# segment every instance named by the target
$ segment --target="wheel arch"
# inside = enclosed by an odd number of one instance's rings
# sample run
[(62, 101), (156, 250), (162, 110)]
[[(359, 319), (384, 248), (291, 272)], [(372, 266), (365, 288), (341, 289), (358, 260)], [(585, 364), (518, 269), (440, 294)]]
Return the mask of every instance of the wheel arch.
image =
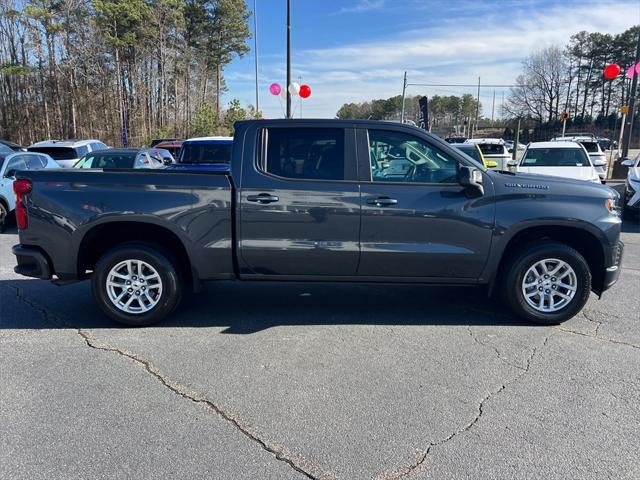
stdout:
[(166, 255), (175, 259), (177, 269), (192, 283), (198, 278), (196, 269), (183, 239), (176, 233), (166, 226), (141, 220), (119, 220), (100, 223), (89, 228), (83, 235), (79, 243), (77, 253), (77, 270), (78, 278), (83, 278), (88, 270), (92, 270), (101, 256), (111, 249), (119, 245), (130, 243), (137, 243), (154, 247)]
[(521, 250), (524, 245), (545, 240), (552, 240), (572, 247), (584, 257), (589, 267), (592, 277), (592, 290), (596, 293), (601, 293), (605, 271), (605, 253), (602, 241), (595, 233), (586, 228), (575, 226), (552, 224), (526, 226), (520, 229), (507, 239), (489, 284), (489, 293), (493, 292), (496, 284), (503, 275), (510, 260)]

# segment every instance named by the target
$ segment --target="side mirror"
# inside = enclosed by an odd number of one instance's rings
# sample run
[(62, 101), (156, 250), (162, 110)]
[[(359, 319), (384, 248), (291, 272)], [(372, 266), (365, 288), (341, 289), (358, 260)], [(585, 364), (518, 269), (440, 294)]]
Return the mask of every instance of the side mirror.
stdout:
[(163, 157), (162, 163), (165, 165), (171, 165), (173, 163), (170, 158), (166, 157), (164, 159)]
[(508, 149), (508, 153), (512, 154), (514, 149), (513, 148), (509, 148), (511, 149)]
[(461, 166), (458, 172), (458, 182), (463, 186), (469, 191), (474, 191), (480, 194), (484, 194), (482, 173), (477, 169), (472, 167), (466, 166)]
[(486, 161), (486, 167), (489, 168), (496, 168), (498, 165), (496, 161)]
[(4, 177), (7, 178), (11, 178), (15, 177), (16, 170), (15, 169), (11, 169), (6, 171)]
[(634, 160), (631, 159), (627, 159), (623, 161), (622, 160), (621, 165), (629, 167), (633, 167), (634, 165)]

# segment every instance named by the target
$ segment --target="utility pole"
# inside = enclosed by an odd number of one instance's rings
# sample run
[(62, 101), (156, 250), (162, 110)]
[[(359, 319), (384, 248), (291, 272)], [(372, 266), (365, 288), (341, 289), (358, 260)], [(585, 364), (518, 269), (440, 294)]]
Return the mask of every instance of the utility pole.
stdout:
[[(633, 127), (635, 110), (635, 102), (637, 86), (638, 74), (635, 74), (633, 77), (629, 99), (629, 111), (624, 128), (623, 141), (622, 158), (627, 158), (631, 139), (632, 127)], [(640, 34), (639, 32), (635, 60), (634, 64), (637, 65), (640, 60)]]
[(407, 78), (407, 73), (405, 70), (404, 74), (403, 85), (402, 94), (401, 115), (400, 121), (403, 125), (404, 124), (405, 118), (405, 100), (406, 96)]
[(479, 113), (480, 97), (481, 79), (479, 76), (478, 79), (477, 100), (476, 109), (475, 120), (473, 130), (471, 134), (471, 138), (473, 138), (474, 134), (477, 132), (478, 126)]
[(495, 89), (493, 93), (492, 109), (492, 113), (491, 118), (492, 122), (494, 121), (495, 103), (495, 93), (496, 95)]
[(257, 15), (256, 0), (254, 0), (254, 7), (253, 11), (254, 21), (254, 41), (255, 63), (255, 103), (256, 113), (259, 112), (259, 72), (258, 65), (259, 67), (258, 54), (258, 38), (257, 19)]
[(291, 93), (289, 89), (291, 82), (291, 0), (287, 0), (287, 63), (286, 67), (287, 69), (286, 94), (286, 118), (291, 119)]

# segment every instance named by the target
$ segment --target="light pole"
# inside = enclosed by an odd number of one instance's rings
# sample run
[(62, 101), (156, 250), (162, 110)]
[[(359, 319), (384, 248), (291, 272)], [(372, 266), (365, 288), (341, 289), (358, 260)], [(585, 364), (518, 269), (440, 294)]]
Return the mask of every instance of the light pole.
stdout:
[[(629, 98), (629, 112), (626, 121), (623, 125), (624, 130), (623, 139), (622, 158), (627, 158), (631, 139), (632, 128), (634, 123), (635, 103), (638, 76), (637, 72), (633, 77), (630, 95)], [(640, 60), (640, 34), (639, 32), (634, 66), (637, 65)]]
[(258, 65), (259, 67), (258, 58), (258, 40), (257, 17), (257, 13), (256, 0), (254, 0), (254, 41), (255, 63), (255, 103), (256, 113), (259, 112), (259, 72)]
[(405, 70), (404, 74), (403, 85), (402, 95), (401, 114), (400, 122), (404, 125), (405, 113), (405, 100), (406, 96), (407, 78), (407, 73)]
[(291, 118), (291, 93), (289, 88), (291, 84), (291, 0), (287, 0), (287, 67), (286, 65), (287, 70), (286, 93), (286, 118)]

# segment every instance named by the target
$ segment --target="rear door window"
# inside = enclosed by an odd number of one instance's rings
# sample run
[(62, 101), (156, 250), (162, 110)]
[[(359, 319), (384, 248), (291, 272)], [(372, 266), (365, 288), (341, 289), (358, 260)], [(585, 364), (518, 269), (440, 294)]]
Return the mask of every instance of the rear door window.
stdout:
[(262, 159), (262, 167), (266, 172), (279, 177), (295, 179), (322, 180), (345, 180), (345, 134), (343, 128), (272, 128), (265, 131), (266, 139), (266, 147), (264, 151), (266, 158)]

